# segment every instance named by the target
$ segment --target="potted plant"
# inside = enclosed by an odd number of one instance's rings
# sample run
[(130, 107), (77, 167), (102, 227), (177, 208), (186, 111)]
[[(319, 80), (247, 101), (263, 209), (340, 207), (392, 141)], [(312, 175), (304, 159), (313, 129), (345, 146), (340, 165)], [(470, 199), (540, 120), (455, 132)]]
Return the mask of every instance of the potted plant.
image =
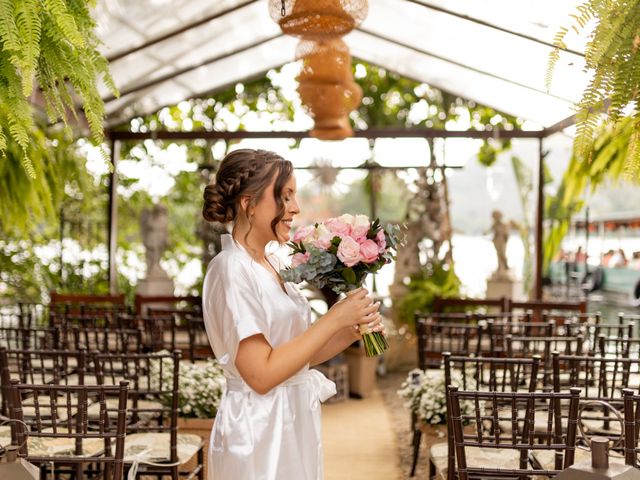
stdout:
[[(441, 439), (446, 439), (447, 432), (446, 423), (447, 416), (446, 395), (446, 388), (443, 370), (430, 370), (412, 369), (397, 392), (399, 396), (405, 400), (405, 405), (415, 416), (419, 424), (417, 426), (422, 432), (426, 442), (428, 451), (435, 442)], [(460, 372), (452, 371), (451, 385), (462, 386), (463, 382)], [(473, 405), (469, 402), (461, 402), (461, 415), (470, 415), (473, 410)], [(466, 390), (475, 390), (475, 383), (471, 375), (467, 375)]]

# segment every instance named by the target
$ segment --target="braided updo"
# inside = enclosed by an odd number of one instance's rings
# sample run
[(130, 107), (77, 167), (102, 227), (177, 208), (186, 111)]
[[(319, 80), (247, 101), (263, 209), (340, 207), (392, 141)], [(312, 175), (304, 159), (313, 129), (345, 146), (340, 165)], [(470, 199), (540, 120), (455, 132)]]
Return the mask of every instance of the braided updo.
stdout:
[(284, 204), (282, 200), (282, 189), (292, 174), (293, 168), (291, 163), (275, 153), (263, 150), (245, 149), (238, 149), (228, 154), (221, 163), (216, 175), (215, 181), (205, 187), (204, 194), (203, 216), (205, 220), (224, 223), (233, 221), (237, 218), (240, 202), (240, 197), (244, 195), (251, 197), (250, 205), (255, 205), (261, 198), (264, 192), (275, 176), (274, 195), (278, 208), (278, 215), (271, 223), (274, 234), (276, 225), (284, 216)]

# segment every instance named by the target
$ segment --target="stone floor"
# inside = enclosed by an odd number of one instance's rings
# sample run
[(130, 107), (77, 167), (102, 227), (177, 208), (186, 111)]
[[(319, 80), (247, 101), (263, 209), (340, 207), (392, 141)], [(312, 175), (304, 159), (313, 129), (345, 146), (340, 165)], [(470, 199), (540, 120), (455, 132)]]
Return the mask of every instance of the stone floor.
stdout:
[[(403, 480), (407, 480), (411, 479), (410, 474), (413, 451), (411, 443), (412, 435), (409, 410), (404, 406), (403, 401), (396, 392), (400, 387), (401, 383), (405, 380), (410, 369), (391, 372), (377, 379), (377, 385), (386, 409), (391, 418), (392, 427), (395, 434), (398, 449), (400, 473), (399, 479)], [(422, 445), (419, 460), (414, 479), (426, 479), (428, 470), (425, 447)]]
[(378, 388), (370, 397), (360, 400), (352, 399), (331, 404), (326, 404), (322, 406), (323, 430), (323, 443), (325, 462), (325, 480), (399, 480), (403, 478), (399, 465), (399, 454), (394, 425), (395, 416), (385, 405), (382, 391)]

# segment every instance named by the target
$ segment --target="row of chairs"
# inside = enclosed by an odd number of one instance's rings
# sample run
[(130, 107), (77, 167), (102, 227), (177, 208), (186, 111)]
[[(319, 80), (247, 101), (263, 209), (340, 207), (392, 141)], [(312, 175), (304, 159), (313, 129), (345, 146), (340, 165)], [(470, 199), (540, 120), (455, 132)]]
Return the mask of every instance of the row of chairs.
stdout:
[[(638, 382), (640, 361), (621, 361), (622, 357), (636, 351), (639, 341), (629, 337), (635, 333), (635, 325), (626, 318), (613, 325), (602, 325), (600, 316), (576, 313), (548, 315), (543, 313), (539, 318), (546, 321), (532, 321), (532, 316), (504, 312), (493, 315), (449, 314), (433, 315), (419, 315), (417, 319), (419, 367), (424, 369), (445, 363), (445, 377), (450, 369), (446, 365), (449, 359), (468, 362), (466, 366), (458, 366), (465, 384), (470, 362), (477, 362), (472, 376), (484, 390), (506, 393), (514, 392), (533, 393), (550, 393), (560, 394), (562, 388), (574, 385), (585, 390), (583, 397), (589, 401), (611, 401), (614, 391), (618, 394), (617, 407), (622, 405), (620, 393), (624, 388)], [(446, 446), (447, 455), (430, 455), (439, 459), (438, 471), (454, 471), (454, 433), (448, 424), (449, 441)], [(412, 414), (414, 458), (412, 469), (413, 476), (417, 464), (421, 436), (416, 417)], [(589, 372), (581, 382), (579, 372)], [(599, 389), (600, 395), (593, 394), (597, 385)], [(444, 384), (450, 385), (450, 375)], [(431, 464), (431, 474), (437, 465)], [(450, 349), (454, 354), (443, 354)], [(601, 376), (594, 379), (595, 371)], [(495, 369), (499, 363), (503, 369)], [(555, 468), (562, 467), (556, 461)], [(522, 392), (523, 385), (529, 387)], [(477, 368), (481, 362), (484, 368)], [(442, 452), (441, 446), (435, 450)], [(451, 418), (452, 412), (446, 417)]]
[[(180, 351), (167, 354), (149, 353), (128, 353), (118, 354), (95, 352), (9, 350), (3, 347), (0, 351), (0, 362), (3, 397), (11, 427), (0, 427), (0, 445), (20, 445), (22, 455), (46, 472), (53, 462), (55, 475), (73, 472), (76, 478), (87, 478), (98, 473), (105, 478), (122, 478), (122, 470), (133, 470), (135, 474), (169, 475), (175, 480), (181, 476), (203, 479), (203, 440), (198, 435), (178, 434), (178, 384)], [(195, 457), (194, 467), (185, 471), (184, 466)]]
[[(464, 357), (445, 355), (444, 369), (445, 385), (450, 385), (450, 390), (468, 392), (458, 399), (468, 406), (463, 416), (458, 413), (450, 391), (447, 405), (448, 433), (447, 443), (433, 445), (430, 454), (430, 479), (438, 474), (443, 478), (454, 479), (456, 458), (460, 443), (471, 438), (468, 447), (478, 447), (467, 454), (471, 462), (458, 460), (458, 472), (472, 464), (476, 467), (485, 469), (484, 474), (498, 474), (487, 470), (487, 465), (509, 465), (513, 468), (527, 469), (529, 475), (553, 475), (566, 466), (558, 450), (579, 446), (574, 437), (569, 443), (565, 437), (567, 422), (579, 428), (587, 445), (590, 435), (607, 436), (616, 444), (621, 444), (624, 437), (624, 449), (618, 449), (618, 462), (625, 456), (630, 459), (627, 450), (637, 449), (640, 410), (629, 407), (628, 394), (633, 404), (637, 399), (633, 396), (638, 387), (640, 359), (622, 359), (564, 356), (554, 353), (553, 389), (546, 389), (540, 386), (540, 358), (520, 359)], [(492, 452), (484, 449), (491, 448), (536, 450), (525, 445), (546, 443), (547, 447), (541, 450), (555, 450), (556, 454), (545, 454), (529, 463), (518, 463), (512, 452)], [(580, 414), (565, 404), (566, 395), (574, 391), (579, 395), (582, 407), (589, 406)], [(465, 427), (465, 438), (458, 438), (455, 430), (458, 420), (461, 424), (472, 423), (472, 428)], [(585, 460), (589, 456), (584, 448), (576, 450), (577, 460)], [(623, 412), (627, 426), (623, 427), (621, 419), (612, 412)], [(623, 436), (635, 421), (634, 435)], [(552, 434), (557, 440), (552, 448), (547, 442)], [(452, 379), (454, 370), (459, 374), (456, 380)], [(505, 475), (514, 471), (501, 471)]]
[(182, 349), (191, 361), (213, 357), (201, 316), (185, 313), (168, 312), (163, 310), (151, 310), (150, 315), (144, 317), (120, 315), (112, 320), (101, 316), (83, 315), (69, 315), (59, 319), (58, 323), (52, 326), (33, 327), (15, 326), (11, 324), (0, 324), (0, 345), (10, 348), (61, 349), (81, 349), (120, 352), (138, 352)]

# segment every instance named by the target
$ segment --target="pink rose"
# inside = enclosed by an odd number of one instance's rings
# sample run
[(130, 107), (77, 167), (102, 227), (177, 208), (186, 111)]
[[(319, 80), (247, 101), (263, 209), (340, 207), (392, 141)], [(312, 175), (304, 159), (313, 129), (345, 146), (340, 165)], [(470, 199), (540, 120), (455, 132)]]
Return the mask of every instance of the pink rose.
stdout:
[(326, 250), (330, 247), (331, 243), (332, 237), (322, 237), (315, 240), (311, 244), (315, 247), (322, 250)]
[(373, 263), (378, 260), (379, 252), (379, 248), (376, 242), (367, 238), (360, 246), (360, 255), (362, 259), (365, 263)]
[(313, 235), (315, 231), (315, 227), (312, 225), (308, 225), (310, 226), (301, 227), (296, 230), (293, 239), (294, 242), (299, 243), (300, 241), (304, 241), (309, 237)]
[(348, 267), (352, 267), (360, 261), (360, 245), (356, 241), (349, 237), (344, 237), (341, 241), (338, 247), (337, 254), (338, 259), (344, 263)]
[(375, 241), (379, 248), (379, 253), (381, 254), (385, 251), (386, 247), (386, 242), (384, 230), (381, 228), (377, 233), (375, 239)]
[(360, 244), (361, 244), (367, 239), (367, 235), (369, 228), (370, 227), (353, 227), (350, 235), (354, 240)]
[(324, 222), (324, 224), (331, 233), (338, 236), (343, 237), (349, 236), (351, 233), (351, 226), (347, 223), (338, 218), (331, 218)]
[(310, 255), (309, 251), (305, 253), (297, 253), (292, 256), (291, 266), (296, 267), (307, 262), (309, 259)]

